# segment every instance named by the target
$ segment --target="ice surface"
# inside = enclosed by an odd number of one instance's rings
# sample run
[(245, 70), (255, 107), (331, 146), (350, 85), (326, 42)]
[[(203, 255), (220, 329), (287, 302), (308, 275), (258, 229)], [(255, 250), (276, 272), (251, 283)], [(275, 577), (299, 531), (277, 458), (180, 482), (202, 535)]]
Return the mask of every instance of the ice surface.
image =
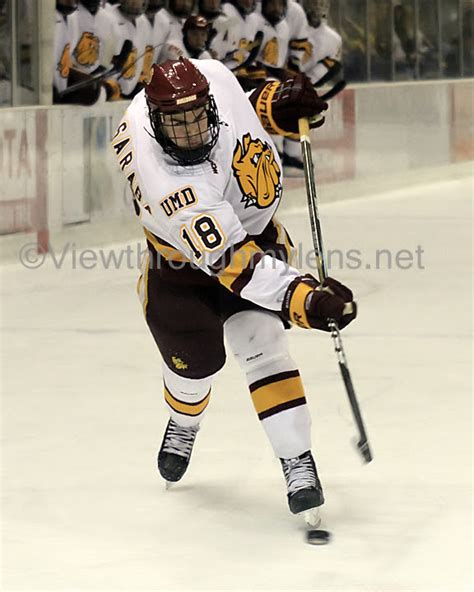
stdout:
[[(461, 591), (471, 590), (471, 241), (471, 181), (457, 180), (362, 200), (342, 202), (321, 208), (326, 247), (363, 250), (365, 262), (361, 270), (333, 268), (332, 274), (355, 288), (361, 316), (342, 335), (375, 457), (373, 464), (364, 466), (349, 442), (356, 434), (328, 335), (295, 329), (290, 334), (292, 353), (299, 363), (313, 417), (314, 450), (327, 498), (322, 525), (334, 534), (330, 546), (315, 547), (305, 544), (301, 525), (287, 510), (283, 477), (253, 410), (243, 377), (232, 358), (215, 382), (212, 401), (198, 438), (191, 467), (183, 482), (167, 492), (155, 469), (155, 455), (166, 423), (157, 350), (146, 328), (135, 293), (136, 269), (104, 270), (74, 270), (68, 257), (60, 271), (50, 262), (36, 272), (16, 265), (2, 267), (3, 508), (3, 590), (335, 590), (356, 592)], [(424, 269), (368, 269), (375, 248), (415, 250), (420, 244)], [(307, 216), (303, 213), (282, 216), (294, 237), (310, 246)]]

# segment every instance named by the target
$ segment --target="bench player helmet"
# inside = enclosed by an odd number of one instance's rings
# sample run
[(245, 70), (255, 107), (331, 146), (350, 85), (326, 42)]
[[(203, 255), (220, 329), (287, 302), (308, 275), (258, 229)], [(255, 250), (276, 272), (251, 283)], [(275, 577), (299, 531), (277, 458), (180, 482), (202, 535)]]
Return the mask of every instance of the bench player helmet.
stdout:
[(72, 14), (77, 9), (78, 5), (78, 0), (56, 0), (56, 10), (60, 12), (64, 16), (68, 16)]
[(319, 27), (323, 19), (327, 19), (329, 14), (330, 4), (330, 0), (302, 0), (302, 4), (306, 14), (309, 23), (311, 27), (317, 28)]
[(207, 45), (208, 40), (211, 27), (211, 23), (203, 16), (199, 15), (195, 15), (187, 18), (182, 29), (184, 45), (191, 57), (199, 57), (199, 54), (205, 50)]
[(250, 14), (255, 11), (256, 5), (256, 0), (230, 0), (230, 1), (242, 16), (246, 16)]
[(209, 156), (218, 139), (219, 133), (219, 119), (216, 104), (210, 92), (208, 80), (186, 57), (178, 60), (169, 60), (163, 63), (153, 65), (151, 81), (144, 87), (149, 111), (150, 123), (156, 140), (165, 152), (181, 165), (194, 165), (204, 162)]
[(164, 0), (148, 0), (146, 7), (146, 13), (148, 18), (153, 18), (157, 12), (163, 8), (165, 4)]
[(80, 0), (80, 4), (84, 6), (91, 14), (95, 15), (98, 11), (98, 10), (101, 5), (101, 0)]
[(209, 20), (213, 20), (222, 13), (221, 8), (221, 4), (222, 4), (221, 0), (198, 0), (198, 10), (199, 14), (203, 16)]
[(287, 0), (262, 0), (261, 9), (262, 13), (265, 18), (272, 26), (276, 26), (279, 22), (283, 20), (286, 15), (287, 9)]
[(146, 4), (146, 0), (120, 0), (119, 4), (119, 8), (122, 13), (126, 16), (130, 18), (134, 19), (145, 13)]
[(167, 0), (166, 6), (168, 11), (175, 16), (179, 18), (186, 18), (192, 14), (194, 10), (195, 4), (195, 0)]

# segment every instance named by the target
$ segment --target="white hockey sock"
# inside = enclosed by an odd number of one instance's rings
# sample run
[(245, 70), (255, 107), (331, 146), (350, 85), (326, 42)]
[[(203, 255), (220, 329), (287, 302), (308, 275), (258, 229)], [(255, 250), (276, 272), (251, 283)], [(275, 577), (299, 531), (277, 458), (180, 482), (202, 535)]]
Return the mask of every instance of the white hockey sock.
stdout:
[(170, 415), (175, 422), (181, 426), (188, 427), (199, 425), (203, 417), (209, 402), (211, 393), (211, 387), (213, 376), (200, 379), (192, 379), (184, 378), (178, 375), (171, 370), (163, 363), (162, 367), (164, 384), (164, 396)]

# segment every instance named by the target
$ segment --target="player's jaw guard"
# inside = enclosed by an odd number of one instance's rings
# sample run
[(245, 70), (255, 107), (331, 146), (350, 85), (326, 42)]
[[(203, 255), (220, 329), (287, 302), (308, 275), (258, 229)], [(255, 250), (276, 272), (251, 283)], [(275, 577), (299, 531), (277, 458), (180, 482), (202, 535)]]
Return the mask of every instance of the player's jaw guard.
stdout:
[[(154, 65), (150, 82), (145, 88), (151, 126), (155, 138), (166, 154), (183, 166), (203, 163), (208, 158), (218, 139), (219, 133), (219, 118), (216, 104), (213, 97), (209, 92), (209, 83), (202, 73), (185, 57), (175, 61), (170, 60), (158, 65)], [(173, 115), (180, 117), (178, 124)]]

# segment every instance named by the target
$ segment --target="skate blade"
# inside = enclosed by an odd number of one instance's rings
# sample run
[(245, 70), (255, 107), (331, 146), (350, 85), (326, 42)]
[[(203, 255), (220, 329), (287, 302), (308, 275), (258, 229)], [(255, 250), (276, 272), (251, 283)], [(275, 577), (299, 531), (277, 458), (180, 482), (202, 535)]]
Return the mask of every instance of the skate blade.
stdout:
[(169, 481), (165, 481), (165, 488), (166, 490), (170, 490), (174, 485), (174, 483)]
[(317, 528), (321, 523), (321, 518), (319, 508), (313, 508), (306, 510), (296, 515), (302, 517), (304, 521), (307, 526), (313, 528)]

